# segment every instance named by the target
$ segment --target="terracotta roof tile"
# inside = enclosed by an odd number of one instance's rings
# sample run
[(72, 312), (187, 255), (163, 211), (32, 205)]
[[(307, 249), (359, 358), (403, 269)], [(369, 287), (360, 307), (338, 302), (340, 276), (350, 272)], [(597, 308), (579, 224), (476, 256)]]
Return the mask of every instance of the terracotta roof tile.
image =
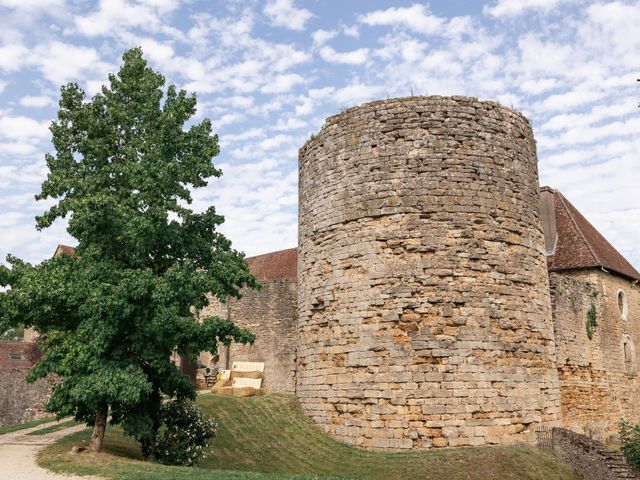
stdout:
[[(630, 278), (640, 280), (640, 274), (596, 229), (559, 191), (545, 187), (541, 190), (553, 193), (553, 207), (557, 232), (557, 240), (555, 248), (547, 258), (549, 271), (552, 271), (594, 267), (602, 267)], [(543, 225), (546, 229), (548, 224), (544, 217), (547, 213), (543, 210)]]
[(280, 280), (290, 280), (295, 281), (297, 278), (297, 266), (298, 248), (291, 248), (284, 250), (278, 251), (252, 257), (246, 259), (249, 265), (251, 271), (259, 281)]
[(59, 244), (56, 249), (53, 256), (58, 256), (64, 254), (71, 256), (75, 256), (75, 249), (76, 248), (65, 245)]

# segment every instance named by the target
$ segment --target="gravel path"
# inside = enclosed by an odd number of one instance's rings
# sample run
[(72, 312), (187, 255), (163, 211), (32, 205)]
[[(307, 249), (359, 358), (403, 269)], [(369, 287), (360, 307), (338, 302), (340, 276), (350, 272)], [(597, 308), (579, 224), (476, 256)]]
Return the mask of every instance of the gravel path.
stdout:
[(38, 451), (45, 446), (62, 437), (86, 428), (83, 424), (46, 434), (29, 436), (28, 433), (56, 423), (52, 422), (35, 427), (6, 434), (0, 436), (0, 478), (10, 480), (98, 480), (98, 477), (89, 477), (67, 476), (50, 472), (38, 466), (35, 459)]

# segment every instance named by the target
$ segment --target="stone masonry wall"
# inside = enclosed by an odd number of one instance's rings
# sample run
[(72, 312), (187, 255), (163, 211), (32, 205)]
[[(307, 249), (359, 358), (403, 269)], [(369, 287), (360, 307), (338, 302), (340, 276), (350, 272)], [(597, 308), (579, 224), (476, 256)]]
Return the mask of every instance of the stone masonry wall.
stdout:
[(584, 480), (621, 480), (637, 478), (633, 471), (627, 463), (621, 453), (607, 450), (602, 444), (586, 436), (561, 428), (553, 428), (553, 448), (556, 454), (575, 467)]
[(0, 426), (32, 420), (46, 415), (44, 407), (51, 393), (52, 381), (47, 379), (39, 380), (31, 384), (27, 383), (26, 376), (38, 358), (38, 351), (35, 343), (20, 341), (0, 341)]
[(413, 97), (368, 103), (327, 119), (323, 129), (299, 151), (299, 337), (296, 392), (306, 413), (322, 428), (339, 439), (361, 447), (379, 449), (405, 449), (534, 441), (533, 423), (553, 424), (559, 416), (559, 396), (543, 236), (540, 225), (536, 150), (530, 126), (521, 114), (498, 104), (465, 97)]
[[(228, 348), (220, 347), (220, 365), (231, 367), (233, 361), (254, 361), (265, 362), (265, 368), (263, 386), (268, 392), (295, 393), (295, 370), (297, 315), (297, 283), (292, 281), (263, 281), (261, 290), (243, 289), (241, 299), (230, 299), (226, 305), (212, 299), (211, 305), (199, 315), (216, 315), (231, 319), (238, 325), (247, 329), (256, 335), (256, 342), (252, 345), (233, 344)], [(205, 365), (208, 358), (202, 358)]]
[(0, 426), (24, 422), (44, 417), (48, 415), (44, 409), (44, 407), (51, 393), (52, 383), (45, 379), (39, 380), (32, 384), (26, 383), (26, 377), (30, 369), (0, 369)]
[[(636, 422), (640, 422), (640, 378), (629, 362), (625, 362), (624, 343), (630, 339), (635, 347), (635, 363), (640, 343), (640, 288), (624, 277), (594, 269), (550, 274), (560, 390), (561, 395), (562, 425), (575, 431), (603, 440), (616, 435), (620, 418), (626, 418)], [(593, 330), (592, 340), (588, 338), (586, 328), (587, 313), (593, 303), (597, 314), (597, 325)], [(628, 300), (626, 320), (619, 309), (617, 295), (621, 289)]]

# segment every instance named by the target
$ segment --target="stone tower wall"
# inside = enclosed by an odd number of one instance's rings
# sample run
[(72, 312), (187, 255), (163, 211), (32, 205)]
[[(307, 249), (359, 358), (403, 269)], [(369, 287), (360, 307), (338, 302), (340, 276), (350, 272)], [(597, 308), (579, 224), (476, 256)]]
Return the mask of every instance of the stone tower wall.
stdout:
[[(561, 424), (574, 431), (603, 440), (616, 436), (620, 420), (624, 418), (636, 422), (640, 422), (640, 378), (637, 367), (637, 359), (640, 343), (640, 287), (622, 276), (595, 269), (589, 269), (551, 273), (550, 277), (561, 400)], [(588, 338), (586, 327), (587, 313), (593, 304), (596, 312), (597, 325), (593, 330), (592, 339)], [(630, 340), (635, 348), (635, 362), (625, 362), (624, 343)], [(627, 304), (627, 316), (623, 316), (618, 305), (617, 294), (621, 290), (625, 293)]]
[(323, 429), (347, 443), (374, 449), (404, 449), (532, 441), (535, 423), (555, 424), (559, 411), (559, 396), (543, 235), (540, 227), (537, 164), (534, 138), (528, 122), (521, 114), (494, 103), (463, 97), (413, 97), (368, 103), (327, 119), (323, 129), (299, 151), (299, 217), (297, 394), (306, 413)]

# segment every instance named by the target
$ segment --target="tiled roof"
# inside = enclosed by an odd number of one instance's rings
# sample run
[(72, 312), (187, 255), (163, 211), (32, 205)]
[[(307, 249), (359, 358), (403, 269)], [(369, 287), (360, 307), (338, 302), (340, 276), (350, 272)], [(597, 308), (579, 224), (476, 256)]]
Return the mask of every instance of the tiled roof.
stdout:
[(249, 265), (251, 271), (259, 281), (280, 280), (291, 280), (295, 281), (297, 278), (297, 266), (298, 248), (291, 248), (284, 250), (278, 251), (252, 257), (246, 259)]
[(540, 194), (549, 193), (553, 196), (552, 208), (548, 209), (542, 208), (542, 224), (546, 230), (551, 223), (544, 216), (554, 214), (557, 236), (545, 231), (546, 237), (555, 237), (554, 248), (548, 250), (548, 267), (550, 271), (595, 267), (602, 267), (632, 279), (640, 280), (640, 274), (595, 228), (559, 191), (543, 187)]
[(71, 256), (75, 256), (75, 248), (73, 247), (68, 246), (60, 244), (59, 244), (56, 249), (54, 253), (54, 257), (57, 256), (64, 254)]
[(19, 368), (29, 368), (33, 366), (38, 357), (38, 351), (35, 343), (18, 341), (0, 340), (0, 369)]
[[(246, 259), (250, 267), (251, 271), (259, 281), (275, 280), (297, 280), (297, 248), (283, 250), (252, 257)], [(72, 256), (75, 255), (75, 248), (65, 245), (59, 244), (55, 251), (54, 256), (58, 256), (64, 254)]]

